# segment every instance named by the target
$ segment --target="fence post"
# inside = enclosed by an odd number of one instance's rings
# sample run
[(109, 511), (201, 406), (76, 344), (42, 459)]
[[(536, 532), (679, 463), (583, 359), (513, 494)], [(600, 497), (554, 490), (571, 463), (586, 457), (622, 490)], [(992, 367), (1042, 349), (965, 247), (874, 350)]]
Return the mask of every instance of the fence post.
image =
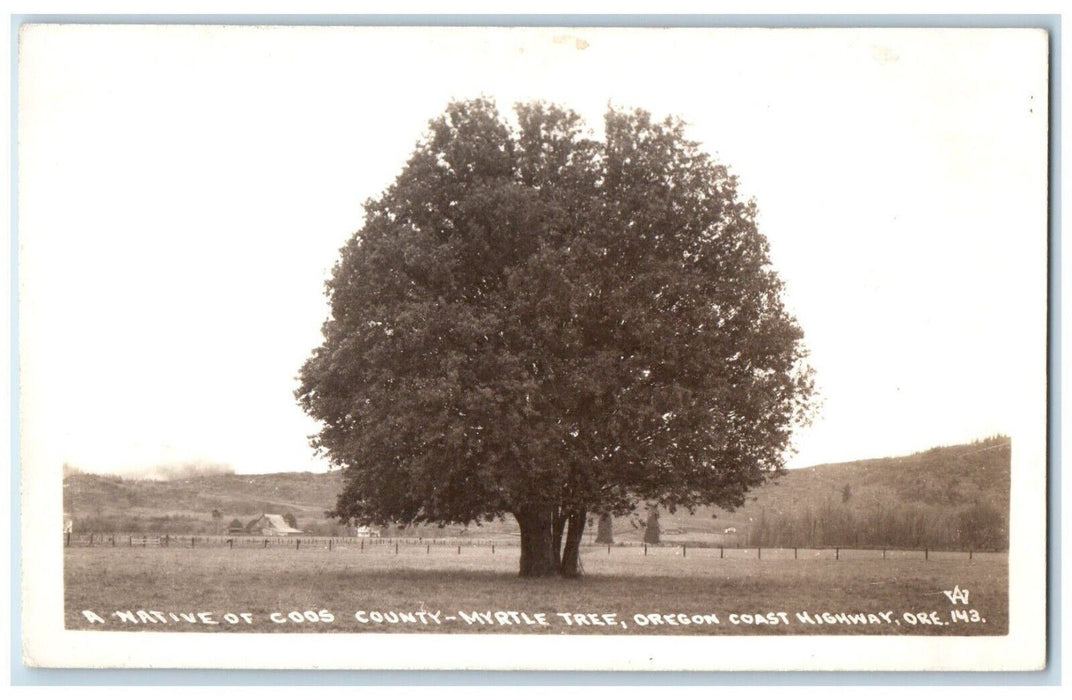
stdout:
[(296, 542), (296, 551), (300, 550), (300, 539), (297, 539)]
[(399, 545), (397, 541), (395, 543), (395, 554), (398, 555), (399, 551)]
[(720, 559), (724, 558), (724, 547), (722, 546), (720, 546)]
[(67, 532), (65, 540), (66, 540), (66, 545), (64, 545), (68, 547), (70, 546), (71, 538), (71, 532)]
[(457, 554), (460, 555), (461, 551), (461, 545), (458, 545), (457, 550)]
[(609, 543), (607, 546), (607, 554), (610, 555), (611, 551), (611, 547)]
[(268, 541), (267, 537), (264, 541), (264, 548), (267, 548), (268, 546)]
[[(111, 543), (114, 548), (116, 545), (116, 537), (114, 534), (111, 538)], [(102, 544), (103, 542), (103, 535), (102, 537)]]
[(495, 552), (495, 545), (494, 542), (491, 546), (491, 551), (493, 555)]
[(196, 536), (192, 536), (194, 537), (191, 537), (191, 548), (195, 548), (196, 544)]
[(232, 538), (228, 540), (229, 546), (229, 548), (233, 550), (234, 546), (234, 538)]
[(757, 560), (761, 560), (762, 556), (762, 549), (761, 547), (757, 547)]
[(794, 547), (794, 560), (798, 559), (798, 551), (796, 547)]
[(687, 556), (686, 551), (686, 545), (682, 545), (682, 554), (683, 558)]
[(882, 551), (882, 557), (884, 561), (886, 558), (886, 551), (887, 551), (884, 547)]
[(969, 561), (971, 561), (973, 557), (973, 550), (971, 549), (969, 549)]
[(929, 548), (925, 548), (925, 560), (929, 560)]
[(132, 536), (128, 536), (128, 547), (132, 547)]
[(839, 560), (839, 548), (835, 548), (835, 557), (836, 561)]
[(647, 556), (648, 550), (648, 546), (646, 542), (644, 545), (644, 556)]
[(360, 547), (360, 551), (363, 551), (364, 547), (364, 540), (359, 540)]

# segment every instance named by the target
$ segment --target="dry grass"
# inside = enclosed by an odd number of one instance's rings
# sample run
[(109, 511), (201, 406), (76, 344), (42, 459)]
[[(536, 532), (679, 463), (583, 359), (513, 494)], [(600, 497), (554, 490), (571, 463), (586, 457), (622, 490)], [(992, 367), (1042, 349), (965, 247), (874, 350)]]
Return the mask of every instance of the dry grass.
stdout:
[[(453, 549), (403, 546), (397, 556), (392, 548), (326, 550), (130, 548), (71, 548), (66, 550), (66, 620), (69, 628), (90, 628), (81, 610), (91, 609), (108, 621), (95, 629), (130, 630), (301, 632), (497, 632), (687, 634), (900, 634), (993, 635), (1007, 632), (1007, 561), (1004, 555), (978, 556), (969, 562), (963, 554), (933, 553), (927, 562), (918, 554), (892, 554), (884, 560), (879, 552), (842, 552), (838, 562), (831, 552), (799, 551), (766, 551), (758, 561), (755, 550), (727, 550), (722, 560), (717, 549), (691, 550), (682, 558), (680, 548), (653, 548), (646, 557), (640, 548), (585, 549), (583, 581), (519, 579), (516, 575), (517, 547)], [(892, 613), (902, 624), (808, 626), (795, 619), (795, 612)], [(440, 611), (442, 625), (360, 623), (353, 615), (358, 611), (423, 611)], [(511, 611), (546, 614), (548, 626), (466, 624), (457, 613)], [(985, 622), (912, 627), (901, 614), (933, 611), (948, 622), (952, 607), (977, 610)], [(720, 624), (638, 626), (635, 614), (717, 614)], [(615, 614), (626, 626), (568, 626), (555, 613)], [(789, 625), (732, 625), (729, 614), (785, 612)], [(201, 612), (220, 622), (226, 613), (247, 613), (253, 623), (207, 625), (184, 622), (178, 614)], [(111, 613), (120, 610), (162, 611), (167, 623), (121, 624)], [(334, 622), (272, 622), (272, 613), (330, 610)], [(942, 592), (957, 585), (972, 592), (969, 606), (953, 606)]]

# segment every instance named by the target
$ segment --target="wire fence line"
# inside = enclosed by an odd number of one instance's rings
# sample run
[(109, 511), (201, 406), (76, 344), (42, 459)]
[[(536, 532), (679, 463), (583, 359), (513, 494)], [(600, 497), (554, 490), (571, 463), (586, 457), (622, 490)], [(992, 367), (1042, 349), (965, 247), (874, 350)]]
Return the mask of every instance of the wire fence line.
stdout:
[[(230, 535), (160, 535), (101, 533), (64, 533), (64, 547), (149, 548), (230, 549), (317, 550), (379, 553), (391, 555), (436, 554), (489, 554), (517, 552), (521, 543), (516, 539), (403, 538), (379, 537), (317, 537)], [(687, 543), (647, 544), (640, 542), (623, 542), (609, 545), (584, 543), (582, 549), (586, 555), (621, 556), (663, 556), (768, 560), (853, 559), (966, 559), (970, 561), (977, 557), (1005, 556), (1006, 552), (998, 550), (974, 549), (960, 550), (948, 549), (849, 546), (781, 547), (733, 546)]]

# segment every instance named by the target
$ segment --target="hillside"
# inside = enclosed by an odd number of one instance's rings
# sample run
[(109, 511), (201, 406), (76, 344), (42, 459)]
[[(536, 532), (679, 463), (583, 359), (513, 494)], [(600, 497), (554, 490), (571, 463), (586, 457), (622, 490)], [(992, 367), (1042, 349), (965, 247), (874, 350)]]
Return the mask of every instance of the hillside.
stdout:
[[(301, 528), (315, 534), (323, 527), (323, 534), (332, 534), (343, 530), (324, 516), (325, 512), (333, 507), (342, 486), (341, 473), (286, 472), (256, 475), (221, 474), (176, 479), (171, 481), (122, 478), (117, 476), (76, 473), (64, 477), (64, 510), (72, 515), (76, 530), (119, 532), (169, 532), (175, 534), (208, 534), (224, 529), (231, 520), (237, 518), (243, 523), (264, 513), (292, 513), (298, 520)], [(212, 510), (219, 510), (222, 522), (213, 521)]]
[[(995, 437), (969, 444), (936, 448), (908, 456), (823, 465), (791, 471), (751, 493), (746, 504), (734, 512), (713, 508), (662, 514), (660, 520), (663, 542), (719, 545), (806, 546), (810, 545), (1006, 547), (1010, 477), (1010, 441), (1004, 437)], [(64, 509), (73, 515), (77, 531), (203, 533), (217, 532), (235, 518), (244, 522), (264, 512), (294, 514), (302, 530), (314, 535), (344, 534), (346, 529), (324, 517), (341, 489), (342, 477), (338, 472), (322, 474), (292, 472), (260, 475), (215, 474), (162, 482), (88, 474), (69, 474), (64, 480)], [(510, 519), (481, 525), (409, 528), (405, 534), (485, 537), (513, 535), (517, 526)], [(614, 533), (616, 542), (641, 541), (643, 529), (638, 517), (615, 519)], [(223, 514), (217, 522), (211, 518), (213, 509)]]
[(935, 448), (906, 456), (821, 465), (786, 472), (782, 477), (751, 492), (745, 505), (732, 513), (716, 508), (699, 510), (694, 514), (666, 514), (661, 517), (663, 540), (770, 546), (944, 546), (1006, 549), (1007, 543), (1011, 455), (1011, 443), (1007, 437), (999, 436), (968, 444)]

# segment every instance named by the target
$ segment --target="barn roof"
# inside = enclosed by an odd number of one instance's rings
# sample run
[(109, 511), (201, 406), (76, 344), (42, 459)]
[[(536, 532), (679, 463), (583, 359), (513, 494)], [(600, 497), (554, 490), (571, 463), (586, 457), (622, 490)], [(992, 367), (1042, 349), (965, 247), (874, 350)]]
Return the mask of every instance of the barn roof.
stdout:
[(291, 527), (287, 524), (282, 515), (264, 513), (262, 518), (267, 519), (273, 530), (285, 533), (299, 533), (302, 531)]

